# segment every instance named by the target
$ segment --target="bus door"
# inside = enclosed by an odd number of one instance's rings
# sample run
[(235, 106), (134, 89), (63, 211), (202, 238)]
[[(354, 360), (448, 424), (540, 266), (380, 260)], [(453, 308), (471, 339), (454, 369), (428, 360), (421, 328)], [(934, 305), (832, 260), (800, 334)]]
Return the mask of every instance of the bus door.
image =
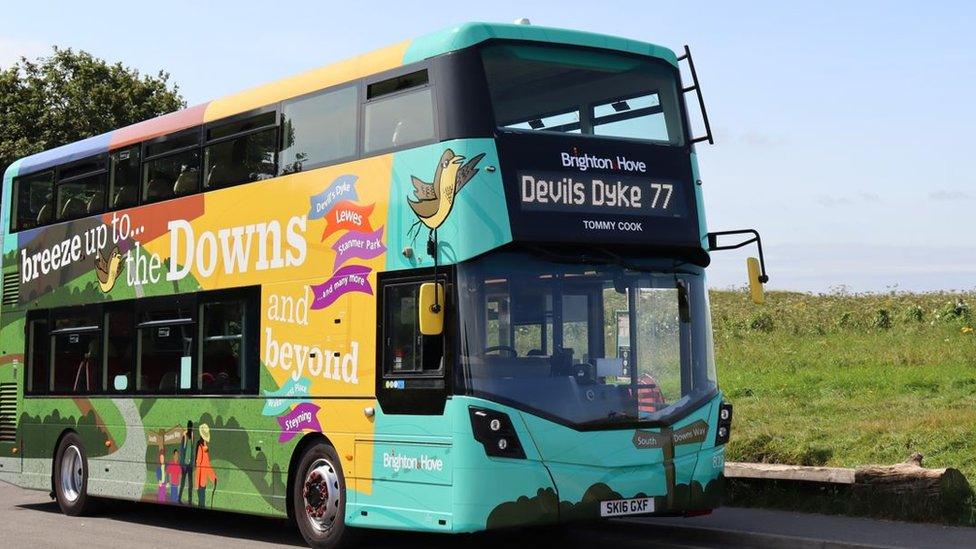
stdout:
[[(435, 521), (442, 526), (450, 523), (453, 474), (452, 432), (449, 415), (444, 413), (449, 389), (450, 360), (445, 351), (451, 323), (445, 320), (445, 331), (439, 335), (423, 335), (420, 330), (418, 306), (422, 284), (434, 281), (433, 275), (404, 275), (400, 273), (380, 273), (378, 282), (377, 385), (376, 391), (379, 410), (375, 411), (375, 429), (370, 438), (356, 439), (356, 460), (372, 459), (371, 479), (384, 481), (374, 487), (371, 495), (357, 494), (357, 504), (364, 513), (395, 504), (397, 513), (418, 521)], [(412, 501), (424, 501), (423, 505), (412, 509), (401, 496), (408, 490)], [(447, 286), (447, 276), (439, 276), (439, 282)], [(451, 310), (445, 302), (444, 310)]]
[[(379, 286), (378, 337), (379, 347), (377, 355), (380, 360), (377, 376), (377, 398), (384, 414), (405, 415), (443, 415), (449, 388), (449, 356), (445, 351), (451, 323), (446, 321), (444, 333), (434, 336), (424, 335), (420, 333), (418, 306), (421, 285), (433, 281), (432, 276), (380, 276)], [(441, 276), (438, 281), (447, 287), (447, 277)], [(448, 287), (444, 297), (450, 296), (452, 291)], [(450, 311), (450, 307), (445, 302), (444, 309)]]

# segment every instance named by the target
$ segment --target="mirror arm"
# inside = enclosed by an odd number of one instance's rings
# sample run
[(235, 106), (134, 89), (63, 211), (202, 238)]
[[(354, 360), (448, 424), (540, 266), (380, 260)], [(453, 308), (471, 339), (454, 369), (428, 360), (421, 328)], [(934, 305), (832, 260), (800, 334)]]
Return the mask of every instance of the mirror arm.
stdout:
[[(427, 246), (427, 252), (433, 259), (433, 280), (436, 285), (439, 282), (438, 277), (438, 268), (439, 264), (438, 255), (438, 244), (437, 229), (433, 229), (428, 239)], [(433, 313), (440, 313), (442, 308), (439, 302), (439, 292), (435, 291), (434, 298), (434, 303), (431, 308)]]
[[(707, 234), (709, 247), (708, 252), (736, 249), (741, 248), (755, 242), (757, 246), (761, 272), (760, 282), (764, 284), (768, 282), (769, 278), (766, 271), (763, 249), (760, 235), (756, 229), (743, 229), (737, 230), (710, 232)], [(752, 237), (734, 244), (721, 246), (718, 243), (718, 236), (728, 236), (729, 235), (750, 235)]]

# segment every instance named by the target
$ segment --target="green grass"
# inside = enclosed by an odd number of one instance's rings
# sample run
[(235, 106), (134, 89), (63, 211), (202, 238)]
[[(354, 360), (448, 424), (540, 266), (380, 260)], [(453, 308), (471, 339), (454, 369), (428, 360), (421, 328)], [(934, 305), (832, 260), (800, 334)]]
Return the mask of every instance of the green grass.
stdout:
[(729, 460), (852, 467), (864, 464), (901, 462), (916, 451), (925, 455), (924, 467), (957, 467), (972, 483), (976, 483), (976, 334), (972, 329), (976, 320), (969, 304), (976, 306), (976, 294), (937, 293), (923, 294), (900, 293), (859, 295), (840, 293), (816, 295), (771, 291), (764, 306), (753, 306), (744, 292), (712, 291), (711, 301), (720, 384), (736, 408), (729, 452)]

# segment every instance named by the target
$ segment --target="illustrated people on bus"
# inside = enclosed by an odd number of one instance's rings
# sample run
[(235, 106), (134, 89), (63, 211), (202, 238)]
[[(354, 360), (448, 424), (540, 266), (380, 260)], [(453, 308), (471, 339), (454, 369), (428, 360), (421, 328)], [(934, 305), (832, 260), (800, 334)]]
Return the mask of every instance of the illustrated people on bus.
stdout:
[(181, 484), (182, 470), (182, 465), (180, 462), (180, 452), (178, 448), (173, 450), (171, 461), (167, 464), (166, 469), (167, 478), (169, 485), (168, 501), (172, 503), (179, 503), (179, 488)]
[(168, 483), (167, 482), (165, 467), (165, 460), (164, 447), (162, 443), (163, 438), (163, 434), (160, 432), (160, 442), (158, 448), (158, 459), (159, 463), (156, 472), (158, 486), (157, 487), (157, 501), (163, 502), (167, 501), (166, 496)]
[(184, 488), (187, 488), (187, 504), (192, 505), (193, 483), (193, 472), (195, 460), (195, 455), (193, 441), (193, 422), (188, 420), (186, 429), (183, 434), (180, 445), (178, 449), (179, 453), (178, 459), (181, 466), (181, 473), (177, 502), (182, 503)]
[(206, 507), (206, 491), (208, 486), (212, 483), (216, 492), (217, 477), (211, 465), (210, 456), (210, 430), (209, 426), (205, 424), (201, 424), (199, 428), (199, 438), (195, 449), (196, 459), (195, 465), (196, 471), (196, 481), (195, 486), (197, 490), (198, 502), (198, 506), (202, 507)]

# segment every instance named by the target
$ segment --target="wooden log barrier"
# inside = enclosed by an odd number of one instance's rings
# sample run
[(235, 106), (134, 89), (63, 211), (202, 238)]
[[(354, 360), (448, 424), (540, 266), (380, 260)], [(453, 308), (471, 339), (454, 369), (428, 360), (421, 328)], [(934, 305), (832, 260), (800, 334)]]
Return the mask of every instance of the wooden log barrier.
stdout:
[(832, 487), (822, 504), (824, 509), (843, 513), (913, 520), (933, 520), (954, 522), (967, 519), (973, 491), (965, 476), (956, 468), (929, 469), (922, 466), (922, 454), (915, 454), (904, 462), (892, 465), (868, 465), (855, 468), (815, 467), (757, 463), (726, 462), (725, 476), (732, 481), (740, 481), (739, 487), (746, 487), (746, 491), (764, 490), (763, 486), (774, 487), (778, 495), (795, 493), (798, 498), (818, 497), (817, 486)]
[(956, 468), (942, 468), (930, 469), (922, 467), (922, 454), (915, 454), (904, 462), (893, 465), (873, 465), (857, 467), (854, 472), (854, 495), (863, 505), (889, 507), (900, 514), (927, 516), (937, 516), (956, 512), (964, 506), (972, 494), (972, 489), (964, 475)]

